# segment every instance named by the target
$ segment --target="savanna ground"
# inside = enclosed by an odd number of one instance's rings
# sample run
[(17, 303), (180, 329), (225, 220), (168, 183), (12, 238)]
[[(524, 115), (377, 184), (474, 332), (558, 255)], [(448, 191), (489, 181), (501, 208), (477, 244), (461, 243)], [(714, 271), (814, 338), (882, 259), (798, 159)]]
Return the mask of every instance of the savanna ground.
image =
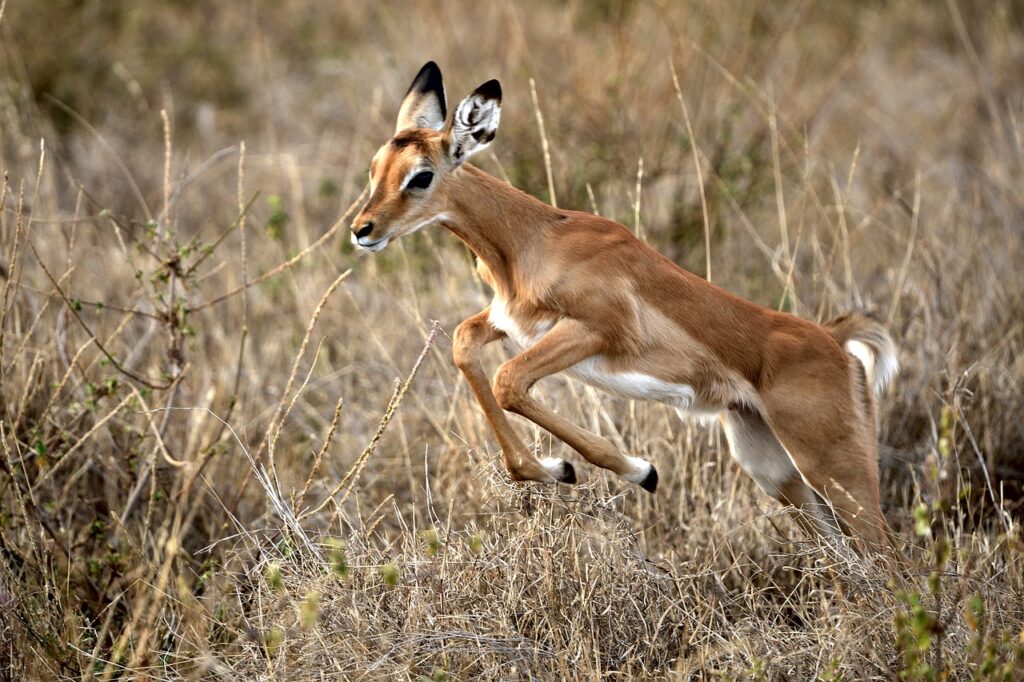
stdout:
[[(1009, 1), (799, 2), (401, 2), (0, 0), (0, 228), (3, 262), (0, 320), (0, 677), (14, 679), (628, 678), (633, 676), (792, 679), (1018, 679), (1024, 669), (1024, 573), (1019, 535), (1024, 473), (1024, 4)], [(901, 350), (902, 373), (881, 403), (881, 464), (885, 513), (905, 544), (910, 568), (903, 573), (812, 541), (732, 463), (719, 428), (682, 422), (666, 407), (612, 399), (558, 377), (541, 382), (536, 392), (561, 413), (655, 463), (663, 480), (655, 497), (583, 464), (578, 487), (512, 484), (501, 471), (495, 441), (450, 359), (452, 329), (489, 300), (464, 247), (447, 233), (423, 231), (372, 257), (358, 257), (348, 244), (346, 208), (359, 197), (373, 150), (389, 136), (404, 87), (427, 58), (440, 62), (452, 101), (494, 76), (506, 90), (502, 129), (477, 164), (543, 199), (617, 218), (680, 264), (756, 302), (820, 321), (852, 308), (872, 310), (888, 324)], [(542, 455), (576, 457), (564, 445), (516, 421)], [(510, 351), (495, 347), (486, 356), (494, 367)]]

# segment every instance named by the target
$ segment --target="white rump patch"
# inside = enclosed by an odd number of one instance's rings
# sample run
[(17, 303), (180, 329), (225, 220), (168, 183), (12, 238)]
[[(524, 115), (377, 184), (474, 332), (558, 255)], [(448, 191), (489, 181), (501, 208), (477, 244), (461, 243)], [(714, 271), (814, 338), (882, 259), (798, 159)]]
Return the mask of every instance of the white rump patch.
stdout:
[(858, 360), (861, 364), (876, 396), (880, 395), (889, 382), (898, 373), (899, 367), (898, 359), (894, 353), (882, 353), (877, 355), (870, 345), (857, 339), (849, 339), (844, 345), (844, 349)]
[(863, 367), (867, 377), (874, 377), (875, 354), (868, 345), (861, 341), (853, 339), (847, 341), (844, 346), (848, 353), (856, 357)]

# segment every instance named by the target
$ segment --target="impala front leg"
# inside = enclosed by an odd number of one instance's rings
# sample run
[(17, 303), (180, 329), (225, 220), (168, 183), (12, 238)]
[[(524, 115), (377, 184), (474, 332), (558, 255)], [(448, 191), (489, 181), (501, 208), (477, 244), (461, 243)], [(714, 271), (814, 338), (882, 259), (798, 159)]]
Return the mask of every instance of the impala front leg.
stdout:
[(651, 464), (642, 459), (623, 455), (611, 442), (576, 425), (538, 403), (530, 397), (529, 390), (539, 379), (565, 370), (582, 361), (601, 353), (605, 345), (601, 337), (576, 320), (562, 319), (533, 346), (502, 365), (495, 376), (494, 393), (498, 403), (501, 407), (525, 417), (548, 431), (570, 446), (593, 464), (612, 471), (627, 480), (638, 484), (649, 492), (654, 492), (658, 482), (657, 472)]
[(465, 320), (456, 328), (453, 346), (454, 361), (466, 378), (502, 448), (505, 466), (510, 476), (515, 480), (574, 483), (576, 479), (574, 468), (571, 463), (558, 459), (538, 460), (522, 443), (516, 435), (494, 395), (479, 358), (479, 351), (485, 345), (505, 337), (504, 333), (494, 327), (489, 320), (490, 308), (483, 311)]

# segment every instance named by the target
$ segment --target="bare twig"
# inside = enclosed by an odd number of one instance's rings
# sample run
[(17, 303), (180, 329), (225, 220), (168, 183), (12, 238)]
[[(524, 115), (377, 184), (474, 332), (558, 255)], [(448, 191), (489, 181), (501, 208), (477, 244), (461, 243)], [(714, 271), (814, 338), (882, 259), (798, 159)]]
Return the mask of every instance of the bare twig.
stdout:
[(374, 436), (344, 477), (317, 507), (302, 514), (297, 518), (301, 520), (320, 511), (340, 493), (344, 487), (348, 487), (341, 499), (337, 502), (338, 506), (343, 503), (354, 486), (363, 468), (386, 431), (392, 418), (400, 406), (404, 397), (436, 338), (439, 328), (438, 323), (433, 323), (431, 332), (421, 352), (404, 382), (395, 381), (395, 386), (384, 415), (381, 420)]
[(557, 200), (555, 192), (550, 150), (542, 113), (540, 107), (534, 79), (530, 78), (529, 83), (534, 109), (542, 144), (542, 148), (550, 202), (552, 206), (557, 207)]
[(338, 221), (323, 235), (308, 247), (291, 258), (265, 273), (227, 293), (193, 307), (188, 312), (195, 312), (218, 304), (273, 276), (289, 269), (323, 244), (347, 223), (349, 217), (356, 207), (362, 203), (367, 191), (365, 188), (357, 199), (353, 202)]
[(710, 234), (710, 221), (702, 168), (698, 152), (697, 142), (691, 122), (688, 108), (685, 102), (673, 61), (669, 63), (676, 94), (683, 114), (697, 177), (700, 196), (704, 231), (706, 280), (712, 281)]

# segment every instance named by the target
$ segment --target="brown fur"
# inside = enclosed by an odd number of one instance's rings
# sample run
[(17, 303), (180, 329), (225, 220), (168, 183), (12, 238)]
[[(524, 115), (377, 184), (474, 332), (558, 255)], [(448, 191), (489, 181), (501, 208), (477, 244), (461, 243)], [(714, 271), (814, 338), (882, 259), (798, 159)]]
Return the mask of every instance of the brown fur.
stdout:
[[(374, 159), (371, 197), (353, 226), (374, 223), (372, 239), (397, 238), (431, 216), (467, 244), (478, 258), (478, 271), (522, 332), (541, 337), (529, 348), (501, 366), (491, 387), (479, 361), (479, 348), (504, 336), (485, 310), (462, 323), (455, 332), (455, 362), (465, 374), (502, 446), (508, 470), (514, 479), (546, 481), (575, 478), (570, 464), (555, 473), (532, 456), (509, 425), (504, 409), (524, 416), (565, 441), (591, 462), (637, 481), (637, 460), (624, 457), (608, 440), (579, 428), (533, 400), (528, 393), (537, 379), (569, 369), (589, 358), (601, 357), (609, 373), (633, 372), (671, 384), (693, 387), (695, 409), (731, 415), (734, 455), (755, 469), (772, 456), (779, 472), (792, 464), (793, 476), (765, 487), (783, 503), (818, 509), (827, 501), (843, 529), (878, 547), (887, 532), (879, 501), (874, 405), (861, 364), (840, 346), (865, 328), (861, 317), (840, 318), (825, 327), (750, 303), (677, 266), (614, 221), (586, 213), (556, 209), (467, 164), (454, 166), (445, 159), (449, 132), (419, 129), (400, 132)], [(428, 162), (439, 176), (427, 197), (409, 197), (398, 189), (408, 170)], [(835, 530), (835, 521), (818, 523), (819, 531)]]

